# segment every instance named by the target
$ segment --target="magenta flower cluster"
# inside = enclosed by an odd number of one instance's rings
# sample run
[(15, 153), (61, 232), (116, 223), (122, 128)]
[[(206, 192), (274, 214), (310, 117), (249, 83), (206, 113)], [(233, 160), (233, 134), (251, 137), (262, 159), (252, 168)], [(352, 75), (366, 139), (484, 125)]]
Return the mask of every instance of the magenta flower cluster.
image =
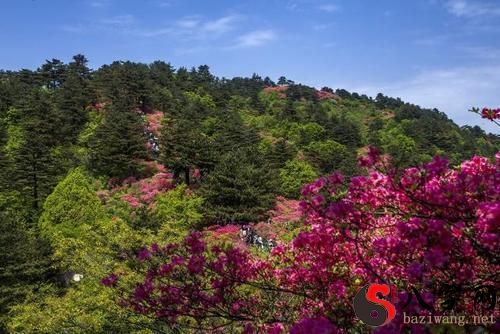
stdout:
[[(404, 304), (408, 311), (419, 309), (415, 301), (404, 303), (411, 291), (420, 291), (419, 298), (437, 313), (445, 311), (451, 300), (456, 313), (476, 314), (479, 306), (473, 302), (478, 287), (495, 286), (499, 268), (500, 183), (500, 152), (493, 161), (477, 156), (451, 169), (447, 160), (437, 157), (427, 164), (397, 172), (387, 167), (387, 161), (373, 148), (359, 163), (367, 169), (364, 175), (353, 177), (347, 182), (339, 172), (319, 179), (303, 188), (304, 199), (300, 204), (304, 225), (302, 230), (292, 241), (279, 243), (268, 256), (263, 257), (238, 247), (208, 245), (201, 232), (194, 232), (181, 243), (146, 248), (138, 254), (138, 260), (148, 273), (132, 292), (123, 289), (123, 303), (135, 312), (155, 317), (168, 324), (179, 326), (196, 324), (196, 328), (215, 332), (225, 326), (239, 324), (241, 331), (247, 333), (342, 333), (359, 324), (352, 311), (351, 302), (355, 293), (366, 283), (390, 280), (400, 292), (399, 311)], [(379, 330), (383, 333), (402, 333), (406, 328), (399, 317)], [(108, 277), (105, 284), (115, 285), (115, 277)], [(422, 327), (412, 326), (412, 332), (423, 331)]]

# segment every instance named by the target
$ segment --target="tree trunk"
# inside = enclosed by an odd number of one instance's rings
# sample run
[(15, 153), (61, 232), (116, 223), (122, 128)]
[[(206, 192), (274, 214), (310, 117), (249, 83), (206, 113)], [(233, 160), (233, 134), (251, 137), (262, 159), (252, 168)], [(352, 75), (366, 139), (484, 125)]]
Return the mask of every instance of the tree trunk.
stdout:
[(185, 167), (185, 172), (184, 170), (185, 176), (185, 182), (188, 187), (190, 184), (190, 169), (189, 167)]

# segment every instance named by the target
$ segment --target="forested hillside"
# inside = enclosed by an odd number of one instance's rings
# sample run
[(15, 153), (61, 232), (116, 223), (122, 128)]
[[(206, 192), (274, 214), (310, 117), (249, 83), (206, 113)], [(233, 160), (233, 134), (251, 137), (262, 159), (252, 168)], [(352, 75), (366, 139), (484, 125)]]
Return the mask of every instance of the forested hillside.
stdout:
[[(255, 74), (251, 77), (219, 78), (210, 73), (208, 66), (176, 69), (162, 61), (146, 64), (120, 61), (91, 70), (84, 55), (76, 55), (68, 64), (56, 59), (45, 62), (37, 70), (0, 71), (0, 276), (0, 333), (174, 333), (221, 328), (227, 332), (240, 332), (251, 322), (248, 290), (238, 292), (248, 304), (226, 301), (234, 310), (220, 310), (211, 314), (200, 313), (177, 310), (180, 321), (167, 311), (154, 313), (136, 300), (146, 300), (148, 284), (133, 290), (134, 300), (127, 299), (127, 288), (159, 272), (140, 265), (154, 260), (155, 249), (169, 242), (184, 242), (193, 253), (199, 240), (195, 237), (184, 239), (190, 231), (198, 231), (206, 237), (201, 250), (219, 244), (226, 245), (213, 256), (231, 249), (241, 249), (265, 259), (278, 249), (277, 244), (295, 239), (304, 229), (300, 222), (307, 214), (310, 221), (331, 216), (320, 209), (322, 198), (309, 196), (325, 190), (336, 182), (319, 184), (316, 190), (303, 186), (335, 172), (342, 173), (342, 184), (359, 181), (358, 175), (370, 175), (362, 158), (374, 160), (368, 165), (383, 165), (390, 178), (397, 180), (414, 166), (434, 171), (437, 156), (448, 159), (450, 170), (476, 155), (493, 159), (500, 148), (500, 138), (477, 127), (459, 127), (442, 112), (423, 108), (380, 94), (373, 98), (339, 89), (324, 87), (318, 90), (281, 77), (276, 81)], [(292, 308), (289, 314), (275, 321), (270, 310), (264, 310), (262, 325), (283, 324), (284, 328), (300, 319), (301, 311)], [(282, 298), (268, 291), (255, 297), (271, 306)], [(497, 260), (498, 250), (484, 246), (477, 257)], [(188, 272), (194, 275), (200, 272), (198, 258), (191, 257)], [(394, 194), (394, 205), (411, 207), (400, 198), (406, 193)], [(347, 187), (330, 198), (338, 199), (354, 190)], [(302, 196), (310, 198), (310, 208), (298, 203)], [(335, 326), (347, 325), (350, 316), (343, 313), (343, 319)], [(422, 208), (412, 207), (401, 216), (407, 217)], [(206, 282), (193, 279), (192, 286), (203, 286)], [(366, 200), (373, 212), (382, 208)], [(461, 193), (461, 182), (459, 186), (446, 192)], [(498, 192), (487, 193), (483, 184), (484, 196), (498, 196)], [(333, 216), (350, 210), (338, 207)], [(118, 275), (122, 285), (116, 289), (108, 288), (117, 285)], [(227, 259), (244, 255), (227, 253)], [(228, 285), (229, 296), (237, 289)], [(344, 250), (355, 252), (349, 243)], [(363, 235), (361, 226), (354, 235)], [(231, 319), (229, 324), (216, 319)], [(449, 213), (439, 211), (438, 218)], [(324, 317), (334, 316), (325, 311)]]

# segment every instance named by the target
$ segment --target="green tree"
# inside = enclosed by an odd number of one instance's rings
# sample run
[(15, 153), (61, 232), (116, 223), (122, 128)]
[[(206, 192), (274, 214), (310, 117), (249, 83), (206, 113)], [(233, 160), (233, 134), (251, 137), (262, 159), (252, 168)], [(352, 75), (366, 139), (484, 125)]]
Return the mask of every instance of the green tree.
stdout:
[(363, 146), (363, 138), (361, 134), (360, 125), (359, 123), (345, 116), (342, 116), (338, 118), (334, 117), (329, 124), (329, 129), (332, 133), (332, 138), (339, 143), (351, 148), (357, 148)]
[(63, 62), (58, 59), (53, 59), (51, 60), (47, 60), (45, 64), (44, 64), (38, 69), (38, 73), (40, 73), (44, 86), (49, 89), (54, 90), (60, 86), (64, 82), (67, 66)]
[(63, 172), (52, 154), (52, 150), (59, 144), (57, 140), (59, 131), (57, 127), (57, 114), (51, 99), (51, 93), (43, 89), (34, 89), (21, 104), (18, 114), (17, 124), (11, 124), (11, 128), (19, 130), (16, 134), (16, 148), (11, 151), (11, 176), (17, 189), (21, 189), (23, 195), (30, 204), (36, 215), (40, 208), (40, 204), (51, 191), (57, 180), (57, 176)]
[(11, 307), (22, 302), (30, 293), (36, 292), (41, 284), (53, 281), (55, 274), (51, 264), (50, 255), (51, 250), (49, 244), (45, 241), (37, 236), (36, 230), (19, 217), (19, 212), (15, 212), (13, 203), (9, 203), (5, 201), (7, 198), (5, 193), (0, 193), (0, 227), (2, 231), (0, 234), (0, 333), (7, 333), (6, 326), (8, 319), (8, 313)]
[[(59, 260), (58, 265), (67, 268), (64, 290), (47, 284), (42, 285), (36, 293), (29, 294), (25, 302), (12, 307), (8, 327), (11, 333), (47, 334), (54, 333), (67, 333), (84, 334), (88, 333), (147, 334), (152, 334), (156, 331), (146, 329), (155, 327), (150, 321), (144, 317), (132, 315), (115, 301), (119, 298), (114, 291), (101, 284), (101, 279), (113, 271), (124, 273), (131, 272), (121, 257), (132, 250), (138, 249), (144, 245), (153, 242), (138, 231), (131, 229), (129, 225), (120, 219), (101, 219), (91, 226), (86, 224), (80, 226), (78, 236), (58, 237), (52, 241), (57, 245), (56, 255)], [(73, 273), (81, 275), (79, 281), (75, 281), (72, 277)], [(128, 278), (133, 280), (133, 275)]]
[(306, 162), (302, 160), (295, 159), (286, 162), (285, 166), (279, 171), (281, 193), (285, 196), (289, 198), (298, 198), (300, 195), (300, 191), (304, 185), (315, 180), (318, 176), (314, 169), (311, 165)]
[(208, 167), (212, 165), (210, 149), (210, 139), (206, 134), (201, 131), (203, 119), (207, 116), (209, 108), (206, 104), (199, 101), (188, 100), (186, 106), (181, 110), (172, 111), (164, 120), (163, 126), (161, 130), (160, 147), (160, 160), (173, 171), (176, 177), (183, 174), (185, 182), (189, 186), (191, 170), (196, 167)]
[(401, 127), (396, 125), (397, 126), (386, 126), (384, 129), (380, 131), (380, 138), (382, 146), (385, 152), (389, 154), (391, 157), (393, 165), (397, 167), (404, 167), (409, 165), (415, 160), (415, 156), (416, 146), (415, 141), (411, 138), (405, 135)]
[(110, 177), (124, 178), (135, 174), (138, 168), (137, 159), (145, 158), (147, 154), (145, 146), (147, 141), (144, 132), (144, 128), (141, 117), (136, 113), (130, 109), (132, 104), (123, 99), (112, 104), (109, 110), (107, 110), (103, 122), (97, 128), (93, 136), (89, 139), (88, 144), (89, 158), (88, 162), (90, 170), (99, 175), (104, 175)]
[(233, 222), (246, 222), (257, 221), (265, 217), (265, 213), (272, 205), (274, 201), (274, 195), (273, 190), (275, 186), (268, 169), (266, 169), (260, 161), (251, 158), (252, 153), (247, 150), (238, 150), (238, 151), (226, 154), (201, 187), (201, 194), (205, 201), (205, 216), (208, 223)]
[(254, 148), (259, 142), (260, 138), (255, 130), (245, 125), (239, 113), (235, 111), (225, 110), (217, 110), (214, 125), (208, 132), (210, 134), (213, 141), (213, 151), (220, 157), (227, 153), (241, 149)]
[(44, 211), (40, 218), (40, 228), (43, 233), (50, 238), (56, 235), (67, 237), (78, 237), (81, 233), (79, 228), (83, 225), (93, 225), (104, 216), (103, 208), (99, 199), (96, 194), (96, 187), (92, 180), (81, 167), (73, 170), (57, 185), (52, 193), (47, 198), (43, 207)]
[(184, 184), (178, 186), (174, 189), (158, 196), (155, 200), (155, 205), (152, 214), (159, 229), (158, 233), (164, 240), (165, 238), (172, 239), (185, 235), (190, 230), (198, 227), (203, 217), (202, 213), (203, 199), (192, 192)]
[(305, 148), (305, 153), (308, 161), (314, 166), (323, 174), (330, 173), (336, 170), (339, 170), (343, 172), (352, 173), (355, 160), (355, 153), (351, 152), (347, 147), (333, 140), (328, 140), (324, 141), (314, 141)]
[(192, 169), (196, 167), (201, 169), (204, 173), (210, 172), (224, 154), (242, 148), (255, 147), (259, 141), (259, 137), (256, 131), (244, 124), (239, 111), (224, 109), (216, 109), (214, 102), (210, 96), (191, 93), (187, 93), (183, 109), (173, 110), (168, 116), (162, 129), (161, 138), (161, 161), (178, 175), (184, 174), (185, 183), (189, 185), (190, 181), (189, 177)]
[(73, 142), (77, 139), (78, 133), (81, 131), (87, 120), (87, 115), (86, 108), (90, 103), (92, 99), (92, 95), (90, 87), (90, 70), (87, 66), (88, 60), (82, 55), (77, 55), (73, 57), (73, 61), (68, 65), (64, 81), (57, 90), (56, 101), (59, 113), (61, 133), (62, 138), (66, 141)]
[(271, 146), (266, 152), (264, 157), (269, 167), (275, 169), (279, 169), (283, 167), (287, 161), (293, 158), (296, 153), (296, 151), (286, 140), (282, 139), (278, 139), (275, 143), (271, 144)]

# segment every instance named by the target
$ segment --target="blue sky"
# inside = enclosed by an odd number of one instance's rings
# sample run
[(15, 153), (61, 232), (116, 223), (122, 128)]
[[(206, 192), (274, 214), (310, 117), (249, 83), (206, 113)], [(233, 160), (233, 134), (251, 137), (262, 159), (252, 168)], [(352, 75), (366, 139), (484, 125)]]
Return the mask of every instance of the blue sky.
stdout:
[(37, 68), (45, 59), (56, 58), (67, 61), (76, 53), (84, 53), (94, 68), (114, 60), (150, 62), (158, 59), (167, 61), (176, 67), (208, 64), (217, 76), (248, 76), (255, 72), (275, 79), (282, 75), (298, 82), (318, 87), (344, 88), (373, 96), (380, 92), (428, 107), (436, 107), (445, 112), (459, 124), (478, 124), (488, 131), (500, 133), (494, 126), (466, 111), (472, 106), (500, 107), (500, 0), (254, 0), (250, 1), (132, 0), (18, 0), (1, 2), (2, 18), (0, 22), (0, 69)]

